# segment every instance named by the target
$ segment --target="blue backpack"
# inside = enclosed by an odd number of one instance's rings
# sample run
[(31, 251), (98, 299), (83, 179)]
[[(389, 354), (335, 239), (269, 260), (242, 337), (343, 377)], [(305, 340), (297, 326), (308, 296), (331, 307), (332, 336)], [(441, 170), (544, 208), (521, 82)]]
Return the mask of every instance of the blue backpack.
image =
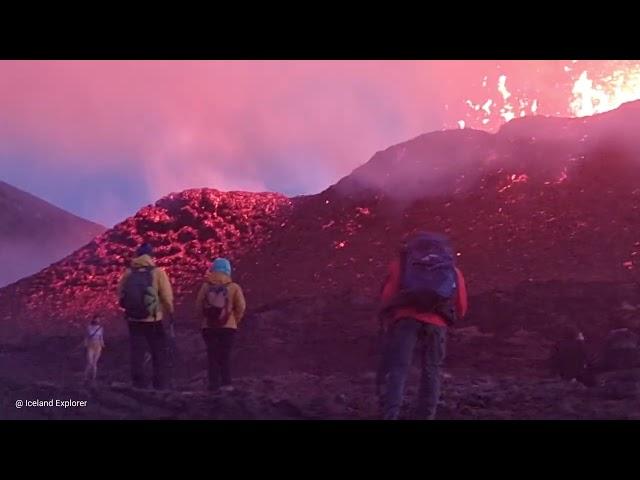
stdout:
[(401, 274), (399, 290), (393, 306), (408, 306), (422, 312), (431, 312), (439, 314), (449, 322), (453, 322), (455, 315), (452, 302), (457, 290), (457, 276), (453, 251), (449, 241), (446, 237), (433, 233), (420, 233), (413, 237), (406, 245), (401, 254)]

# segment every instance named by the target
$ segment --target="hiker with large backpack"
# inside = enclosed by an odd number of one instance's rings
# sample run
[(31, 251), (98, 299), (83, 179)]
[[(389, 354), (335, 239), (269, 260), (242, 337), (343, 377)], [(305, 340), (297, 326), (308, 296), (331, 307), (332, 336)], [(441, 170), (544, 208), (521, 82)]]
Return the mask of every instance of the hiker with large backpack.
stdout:
[(228, 391), (233, 391), (231, 373), (231, 352), (236, 331), (243, 317), (246, 307), (246, 303), (241, 287), (231, 279), (231, 265), (228, 259), (222, 258), (216, 258), (213, 262), (198, 293), (196, 300), (196, 309), (202, 319), (202, 334), (206, 346), (208, 359), (208, 390), (213, 391), (217, 390)]
[(415, 346), (418, 344), (422, 363), (417, 413), (420, 419), (434, 419), (440, 395), (440, 376), (445, 354), (447, 328), (467, 313), (467, 296), (464, 278), (461, 271), (455, 266), (455, 257), (449, 241), (445, 236), (434, 233), (422, 232), (410, 237), (401, 250), (400, 255), (390, 264), (388, 276), (382, 291), (382, 308), (380, 317), (385, 321), (385, 345), (378, 374), (384, 385), (381, 401), (384, 419), (394, 420), (399, 418), (405, 385), (412, 362)]
[(165, 313), (173, 317), (173, 294), (171, 284), (165, 271), (161, 268), (156, 266), (153, 257), (153, 248), (148, 244), (143, 244), (138, 249), (129, 269), (125, 273), (118, 284), (118, 295), (127, 320), (130, 334), (131, 370), (133, 385), (139, 388), (145, 388), (144, 373), (145, 352), (150, 351), (153, 368), (153, 388), (158, 389), (167, 389), (167, 343), (165, 330), (162, 320)]

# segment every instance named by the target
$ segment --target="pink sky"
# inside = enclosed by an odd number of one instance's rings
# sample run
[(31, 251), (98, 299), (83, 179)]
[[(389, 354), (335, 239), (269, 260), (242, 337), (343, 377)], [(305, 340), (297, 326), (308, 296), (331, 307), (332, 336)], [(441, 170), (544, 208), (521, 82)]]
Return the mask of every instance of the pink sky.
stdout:
[[(583, 62), (567, 73), (564, 68), (570, 61), (512, 62), (476, 61), (17, 61), (0, 61), (0, 179), (28, 190), (71, 211), (110, 225), (171, 191), (204, 186), (222, 189), (277, 190), (290, 194), (315, 193), (329, 186), (370, 158), (377, 151), (429, 131), (457, 127), (458, 120), (467, 118), (467, 126), (475, 126), (465, 99), (478, 103), (491, 96), (500, 99), (496, 87), (500, 74), (507, 75), (507, 87), (513, 95), (539, 99), (538, 114), (567, 115), (571, 85), (582, 67), (593, 68), (594, 62)], [(500, 123), (494, 122), (484, 128), (495, 129)]]

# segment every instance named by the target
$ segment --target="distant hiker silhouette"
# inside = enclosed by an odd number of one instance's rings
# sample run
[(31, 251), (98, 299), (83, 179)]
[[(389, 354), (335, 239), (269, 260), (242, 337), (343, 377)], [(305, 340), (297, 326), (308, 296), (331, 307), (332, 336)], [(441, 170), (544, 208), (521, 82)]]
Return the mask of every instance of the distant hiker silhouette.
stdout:
[(86, 366), (84, 374), (86, 382), (95, 382), (97, 374), (97, 365), (102, 352), (105, 346), (104, 339), (104, 329), (97, 314), (90, 322), (87, 327), (84, 341), (84, 345), (86, 349)]
[(399, 418), (407, 376), (410, 369), (416, 344), (420, 347), (422, 365), (417, 414), (422, 420), (435, 418), (441, 383), (440, 374), (445, 356), (447, 327), (466, 314), (467, 306), (467, 296), (465, 282), (461, 271), (455, 266), (453, 250), (447, 238), (439, 234), (424, 232), (409, 237), (398, 257), (390, 264), (388, 276), (382, 290), (382, 308), (380, 317), (384, 323), (385, 338), (381, 361), (378, 371), (378, 389), (385, 419), (394, 420)]
[(166, 389), (168, 384), (167, 373), (167, 342), (165, 330), (162, 320), (165, 313), (169, 314), (173, 319), (174, 308), (172, 287), (166, 272), (161, 268), (157, 267), (152, 259), (153, 251), (149, 244), (143, 244), (138, 249), (129, 269), (123, 275), (118, 286), (119, 305), (124, 309), (124, 313), (127, 320), (130, 334), (131, 375), (134, 387), (145, 388), (144, 370), (145, 352), (150, 352), (153, 369), (153, 388), (158, 389)]
[(224, 391), (232, 391), (231, 358), (231, 352), (236, 331), (243, 317), (246, 307), (245, 297), (240, 286), (231, 280), (231, 264), (226, 258), (216, 258), (213, 262), (198, 293), (196, 300), (196, 310), (202, 318), (202, 335), (207, 349), (208, 363), (208, 389), (213, 391), (219, 388)]
[(554, 347), (550, 359), (552, 374), (556, 375), (565, 380), (574, 382), (578, 381), (586, 385), (592, 385), (592, 372), (583, 334), (574, 324), (564, 327), (561, 333), (561, 337)]

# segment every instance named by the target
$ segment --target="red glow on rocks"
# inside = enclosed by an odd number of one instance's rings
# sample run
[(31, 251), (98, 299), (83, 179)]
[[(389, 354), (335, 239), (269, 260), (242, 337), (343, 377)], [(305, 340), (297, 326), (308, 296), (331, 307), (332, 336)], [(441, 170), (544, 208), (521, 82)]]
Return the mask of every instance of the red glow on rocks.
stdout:
[(323, 230), (329, 228), (335, 224), (335, 222), (336, 221), (332, 220), (331, 221), (323, 225), (322, 228)]
[(512, 176), (511, 174), (511, 181), (514, 183), (520, 183), (527, 182), (529, 178), (528, 175), (524, 174), (517, 175), (513, 174)]
[(177, 295), (201, 279), (213, 256), (222, 255), (235, 259), (248, 249), (255, 248), (268, 239), (275, 225), (283, 225), (281, 218), (290, 208), (290, 200), (280, 194), (233, 192), (225, 193), (210, 189), (193, 189), (165, 197), (154, 204), (144, 207), (134, 216), (129, 218), (62, 261), (46, 269), (23, 290), (25, 309), (36, 312), (42, 305), (41, 297), (46, 288), (53, 316), (85, 317), (96, 311), (117, 312), (114, 294), (118, 279), (128, 264), (137, 245), (147, 241), (153, 246), (156, 263), (167, 270)]
[(566, 167), (565, 167), (556, 181), (556, 184), (559, 184), (564, 182), (568, 177), (567, 171)]
[(509, 183), (497, 191), (500, 193), (503, 193), (508, 190), (512, 188), (515, 184), (528, 182), (529, 178), (528, 174), (512, 174), (507, 177)]
[[(341, 292), (347, 288), (375, 299), (390, 258), (405, 233), (426, 228), (451, 234), (471, 289), (509, 289), (528, 281), (594, 282), (628, 281), (640, 248), (637, 224), (638, 159), (613, 145), (611, 153), (604, 147), (568, 167), (571, 181), (561, 181), (563, 162), (583, 154), (583, 144), (569, 144), (560, 152), (543, 137), (562, 130), (551, 123), (552, 133), (540, 132), (535, 143), (513, 141), (508, 130), (500, 137), (461, 137), (448, 132), (432, 134), (406, 144), (407, 157), (423, 159), (439, 148), (448, 162), (450, 151), (473, 151), (482, 161), (492, 152), (500, 153), (495, 165), (470, 163), (464, 172), (467, 183), (461, 195), (453, 196), (453, 189), (439, 190), (426, 161), (403, 171), (395, 162), (395, 150), (381, 153), (363, 169), (321, 194), (289, 199), (275, 194), (223, 193), (212, 190), (193, 190), (171, 195), (147, 207), (64, 260), (0, 292), (0, 318), (8, 312), (24, 324), (40, 317), (53, 324), (80, 318), (96, 311), (118, 312), (115, 296), (116, 281), (129, 261), (133, 249), (144, 239), (155, 247), (159, 265), (166, 268), (176, 288), (176, 301), (190, 307), (193, 290), (214, 254), (232, 258), (252, 308), (288, 296)], [(629, 110), (630, 114), (605, 129), (617, 132), (640, 116), (640, 110)], [(521, 138), (530, 139), (538, 125), (513, 122), (511, 126), (522, 126)], [(403, 189), (412, 194), (406, 198), (397, 198)], [(630, 126), (623, 138), (632, 138)], [(447, 180), (454, 186), (457, 175)]]

